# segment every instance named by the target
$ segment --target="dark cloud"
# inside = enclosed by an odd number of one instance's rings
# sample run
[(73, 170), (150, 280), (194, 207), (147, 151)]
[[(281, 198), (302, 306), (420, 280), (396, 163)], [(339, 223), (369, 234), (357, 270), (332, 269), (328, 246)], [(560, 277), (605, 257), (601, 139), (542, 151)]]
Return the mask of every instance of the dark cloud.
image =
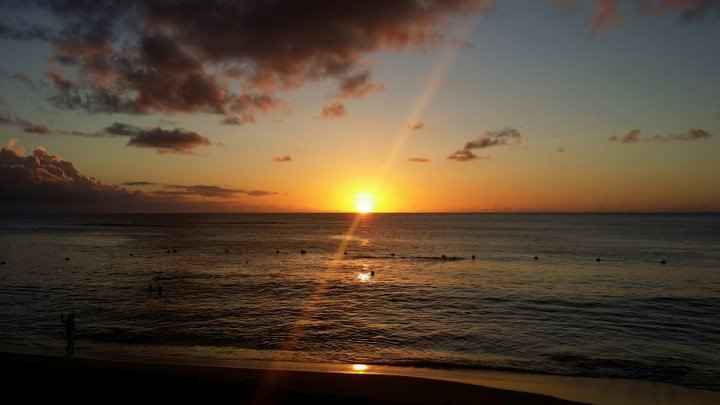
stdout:
[[(430, 159), (429, 159), (422, 157), (412, 157), (408, 159), (409, 162), (422, 163), (427, 163), (431, 162)], [(452, 160), (457, 160), (455, 159), (454, 159)]]
[(104, 185), (92, 178), (81, 175), (70, 162), (64, 161), (58, 156), (50, 154), (42, 148), (38, 148), (29, 156), (23, 156), (22, 152), (10, 146), (0, 149), (0, 187), (3, 191), (0, 195), (0, 205), (6, 209), (19, 210), (60, 210), (93, 209), (97, 210), (110, 209), (131, 209), (143, 206), (152, 206), (163, 205), (159, 202), (141, 194), (136, 194), (118, 187)]
[[(104, 184), (91, 177), (80, 174), (71, 162), (65, 161), (59, 156), (51, 154), (41, 147), (37, 148), (30, 156), (24, 156), (24, 149), (18, 146), (16, 140), (12, 140), (0, 150), (0, 208), (3, 212), (18, 211), (41, 212), (167, 212), (267, 210), (273, 207), (248, 205), (229, 198), (240, 195), (257, 197), (278, 194), (278, 193), (261, 190), (230, 189), (214, 186), (164, 186), (165, 193), (153, 192), (132, 191), (122, 187)], [(156, 184), (148, 182), (128, 182), (127, 185), (135, 186), (144, 185), (151, 186)]]
[[(656, 135), (644, 141), (649, 142), (661, 142), (684, 141), (696, 141), (705, 140), (710, 138), (713, 136), (709, 132), (702, 129), (692, 128), (685, 133), (664, 135)], [(639, 129), (635, 129), (621, 136), (610, 136), (609, 141), (613, 143), (628, 144), (638, 143), (643, 141), (641, 132)]]
[(513, 146), (522, 144), (522, 135), (516, 129), (510, 128), (493, 131), (486, 131), (483, 135), (472, 141), (466, 143), (463, 149), (459, 150), (448, 156), (448, 159), (462, 162), (479, 159), (489, 159), (489, 157), (479, 157), (472, 152), (472, 150), (500, 146)]
[(216, 197), (221, 198), (230, 198), (242, 194), (255, 197), (261, 197), (280, 194), (280, 193), (262, 190), (251, 190), (226, 188), (218, 186), (204, 185), (193, 185), (189, 186), (179, 185), (167, 185), (161, 190), (153, 192), (158, 195), (187, 196)]
[(129, 146), (144, 148), (152, 148), (156, 150), (160, 153), (173, 153), (192, 154), (197, 147), (211, 145), (209, 139), (200, 135), (195, 132), (182, 129), (165, 130), (160, 128), (154, 128), (150, 129), (143, 129), (137, 134), (131, 137), (127, 144)]
[(410, 124), (407, 124), (407, 127), (408, 131), (412, 132), (416, 132), (422, 130), (425, 126), (425, 124), (423, 123), (414, 123)]
[(53, 85), (57, 88), (62, 91), (68, 91), (74, 87), (73, 81), (68, 80), (61, 72), (54, 70), (48, 71), (48, 77)]
[(154, 183), (145, 181), (130, 181), (128, 182), (123, 183), (124, 186), (154, 186), (158, 184)]
[(346, 110), (344, 104), (340, 102), (333, 102), (333, 103), (326, 105), (322, 108), (321, 115), (322, 118), (327, 119), (336, 118), (340, 118), (346, 115)]
[(448, 160), (454, 160), (460, 162), (464, 162), (478, 159), (479, 157), (471, 151), (466, 149), (456, 151), (447, 157)]
[(116, 137), (129, 137), (127, 146), (143, 148), (152, 148), (161, 153), (169, 153), (192, 154), (196, 148), (213, 144), (209, 139), (195, 132), (181, 128), (170, 129), (154, 128), (141, 128), (133, 125), (117, 122), (99, 131), (92, 133), (75, 130), (53, 130), (44, 125), (33, 123), (6, 113), (0, 113), (0, 125), (20, 127), (27, 133), (46, 135), (54, 133), (64, 135), (91, 137), (111, 136)]
[(505, 128), (497, 131), (488, 131), (486, 132), (475, 140), (466, 143), (464, 149), (470, 150), (475, 149), (482, 149), (495, 146), (506, 146), (522, 144), (522, 136), (519, 131), (512, 128)]
[(628, 144), (640, 142), (641, 132), (639, 129), (635, 129), (621, 136), (611, 136), (609, 139), (610, 142), (615, 142), (623, 144)]
[(22, 118), (6, 113), (0, 112), (0, 125), (17, 127), (22, 128), (24, 132), (28, 133), (44, 135), (51, 134), (49, 133), (53, 132), (44, 125), (31, 122)]
[(292, 160), (292, 157), (289, 155), (282, 155), (284, 156), (279, 156), (274, 158), (273, 161), (278, 162), (284, 163), (293, 161)]
[(370, 93), (376, 92), (384, 90), (384, 86), (372, 83), (370, 70), (366, 69), (356, 73), (351, 73), (344, 76), (339, 79), (339, 86), (338, 90), (334, 96), (334, 102), (330, 103), (322, 108), (321, 113), (322, 117), (327, 118), (338, 118), (346, 115), (344, 103), (341, 100), (348, 99), (360, 98)]
[(244, 192), (243, 193), (249, 196), (257, 197), (261, 197), (273, 195), (277, 195), (281, 194), (277, 192), (272, 192), (261, 190), (244, 190)]
[(371, 83), (371, 74), (369, 70), (367, 70), (354, 74), (348, 75), (340, 79), (339, 89), (336, 95), (337, 98), (359, 98), (364, 96), (369, 93), (383, 90), (384, 86)]
[(109, 126), (103, 129), (103, 132), (109, 135), (118, 136), (136, 136), (143, 130), (139, 127), (128, 124), (116, 122)]
[(712, 134), (702, 129), (692, 128), (685, 133), (665, 135), (666, 136), (659, 135), (655, 135), (652, 139), (657, 142), (684, 141), (696, 141), (705, 140), (711, 138)]
[(73, 130), (67, 131), (69, 130), (51, 130), (51, 132), (62, 135), (68, 135), (86, 137), (90, 137), (94, 138), (104, 136), (102, 133), (92, 132), (93, 133), (88, 132)]
[(242, 125), (248, 123), (255, 123), (257, 115), (265, 115), (279, 108), (282, 104), (278, 99), (268, 95), (256, 94), (243, 94), (234, 98), (230, 105), (231, 114), (223, 119), (221, 123), (227, 125)]
[(31, 124), (26, 126), (23, 129), (24, 132), (29, 133), (35, 134), (46, 135), (51, 134), (49, 133), (53, 132), (44, 125)]
[[(1, 25), (0, 36), (15, 39), (46, 39), (55, 46), (54, 62), (74, 69), (80, 75), (77, 83), (56, 82), (57, 94), (50, 99), (57, 106), (73, 109), (80, 108), (95, 112), (117, 112), (141, 114), (157, 112), (205, 112), (229, 114), (236, 96), (231, 89), (238, 88), (263, 96), (271, 96), (277, 91), (295, 89), (307, 83), (328, 79), (338, 81), (337, 97), (359, 97), (381, 88), (371, 82), (364, 58), (370, 53), (385, 49), (400, 51), (409, 47), (427, 44), (441, 37), (439, 30), (449, 18), (489, 10), (492, 0), (369, 0), (358, 2), (277, 0), (273, 1), (180, 0), (170, 1), (147, 0), (109, 1), (44, 0), (32, 3), (53, 15), (59, 31), (49, 34), (45, 29), (26, 26), (24, 30)], [(246, 116), (252, 113), (245, 111), (238, 122), (253, 122)], [(227, 80), (239, 81), (239, 86), (232, 86)]]
[(180, 128), (170, 129), (163, 129), (158, 127), (152, 128), (144, 128), (122, 123), (115, 123), (103, 129), (101, 132), (111, 136), (125, 136), (130, 138), (126, 146), (145, 148), (153, 148), (159, 153), (171, 153), (192, 154), (197, 147), (212, 145), (209, 139), (193, 131)]

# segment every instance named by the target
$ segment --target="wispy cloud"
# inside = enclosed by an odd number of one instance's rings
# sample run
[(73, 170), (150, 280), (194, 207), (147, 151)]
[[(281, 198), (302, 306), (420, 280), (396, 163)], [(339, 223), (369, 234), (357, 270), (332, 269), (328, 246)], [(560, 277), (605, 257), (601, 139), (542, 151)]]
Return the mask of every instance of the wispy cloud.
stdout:
[(182, 185), (165, 185), (162, 190), (155, 191), (154, 193), (160, 195), (191, 196), (230, 198), (242, 194), (254, 197), (261, 197), (281, 194), (281, 193), (262, 190), (258, 190), (236, 189), (210, 185), (192, 185), (188, 186)]
[(17, 127), (21, 128), (24, 132), (34, 134), (47, 135), (53, 132), (44, 125), (31, 122), (22, 118), (6, 113), (0, 113), (0, 125)]
[(339, 118), (344, 117), (347, 113), (344, 104), (340, 102), (333, 102), (333, 103), (326, 105), (322, 108), (321, 115), (322, 118), (326, 119)]
[[(703, 17), (712, 11), (720, 11), (720, 1), (716, 0), (636, 0), (634, 10), (641, 16), (659, 16), (670, 13), (676, 13), (681, 23), (689, 22)], [(555, 7), (566, 10), (577, 8), (581, 4), (589, 4), (592, 9), (592, 17), (588, 33), (591, 38), (595, 38), (598, 34), (609, 31), (621, 25), (623, 7), (629, 3), (618, 0), (554, 0)]]
[(460, 162), (465, 162), (479, 159), (479, 157), (471, 151), (466, 149), (456, 151), (447, 157), (448, 160), (452, 160)]
[(609, 142), (613, 143), (628, 144), (633, 144), (641, 142), (671, 142), (678, 141), (685, 142), (700, 141), (712, 138), (712, 134), (705, 130), (697, 128), (692, 128), (684, 133), (680, 133), (663, 135), (657, 135), (647, 138), (643, 138), (641, 131), (638, 129), (633, 130), (623, 135), (619, 136), (616, 135), (609, 138)]
[(411, 123), (406, 125), (408, 131), (413, 132), (421, 131), (425, 126), (425, 124), (421, 122), (417, 122), (419, 123)]
[(522, 136), (520, 132), (512, 128), (504, 128), (504, 129), (493, 131), (488, 131), (474, 140), (467, 142), (463, 148), (448, 156), (448, 159), (463, 162), (480, 159), (489, 159), (489, 157), (480, 157), (471, 151), (478, 149), (484, 149), (492, 147), (507, 146), (516, 146), (522, 144)]
[(278, 156), (274, 158), (273, 159), (274, 162), (278, 162), (283, 163), (291, 162), (293, 160), (291, 156), (289, 155), (284, 155), (282, 156)]
[(410, 162), (419, 163), (430, 163), (431, 161), (432, 160), (422, 157), (411, 157), (407, 160)]
[(623, 135), (619, 136), (615, 135), (610, 137), (608, 141), (624, 144), (629, 144), (636, 143), (640, 142), (641, 132), (638, 128), (630, 131)]

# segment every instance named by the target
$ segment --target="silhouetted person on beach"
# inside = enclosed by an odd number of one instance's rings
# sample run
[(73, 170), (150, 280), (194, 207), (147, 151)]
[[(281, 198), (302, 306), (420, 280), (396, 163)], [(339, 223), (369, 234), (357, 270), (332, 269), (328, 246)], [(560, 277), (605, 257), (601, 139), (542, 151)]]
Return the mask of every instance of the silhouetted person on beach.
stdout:
[(158, 297), (162, 297), (163, 291), (163, 287), (161, 286), (159, 286), (157, 287)]
[(66, 343), (67, 344), (66, 348), (67, 356), (70, 357), (74, 354), (74, 349), (73, 334), (75, 327), (75, 317), (74, 313), (71, 313), (65, 318), (64, 314), (61, 314), (61, 323), (63, 323), (65, 327)]

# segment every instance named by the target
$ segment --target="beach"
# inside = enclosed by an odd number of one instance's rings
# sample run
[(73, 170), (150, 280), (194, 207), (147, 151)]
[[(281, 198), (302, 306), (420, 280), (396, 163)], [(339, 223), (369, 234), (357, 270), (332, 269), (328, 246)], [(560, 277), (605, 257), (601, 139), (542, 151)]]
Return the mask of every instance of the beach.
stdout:
[(162, 363), (163, 359), (131, 357), (126, 361), (12, 353), (0, 353), (0, 361), (3, 368), (5, 392), (18, 395), (25, 400), (70, 400), (76, 403), (181, 402), (217, 402), (229, 399), (241, 403), (325, 403), (466, 404), (470, 403), (547, 404), (589, 403), (598, 404), (706, 404), (720, 402), (720, 393), (686, 388), (668, 384), (637, 380), (553, 376), (521, 373), (445, 371), (427, 369), (358, 365), (236, 361), (194, 361), (200, 363)]
[(149, 364), (2, 353), (0, 358), (5, 376), (3, 383), (5, 395), (16, 395), (24, 401), (46, 400), (79, 403), (182, 402), (214, 402), (222, 400), (244, 403), (318, 403), (327, 402), (360, 404), (365, 403), (447, 403), (564, 404), (569, 402), (543, 395), (437, 380), (385, 375), (250, 369), (202, 366)]

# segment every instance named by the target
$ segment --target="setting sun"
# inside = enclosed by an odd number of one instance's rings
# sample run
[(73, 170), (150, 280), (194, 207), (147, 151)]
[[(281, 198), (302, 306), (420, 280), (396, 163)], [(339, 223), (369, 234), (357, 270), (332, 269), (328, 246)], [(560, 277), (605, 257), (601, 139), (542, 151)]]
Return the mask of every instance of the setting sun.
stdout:
[(369, 213), (373, 211), (375, 204), (375, 197), (373, 194), (365, 192), (366, 193), (360, 193), (354, 196), (353, 198), (356, 211), (359, 213)]

